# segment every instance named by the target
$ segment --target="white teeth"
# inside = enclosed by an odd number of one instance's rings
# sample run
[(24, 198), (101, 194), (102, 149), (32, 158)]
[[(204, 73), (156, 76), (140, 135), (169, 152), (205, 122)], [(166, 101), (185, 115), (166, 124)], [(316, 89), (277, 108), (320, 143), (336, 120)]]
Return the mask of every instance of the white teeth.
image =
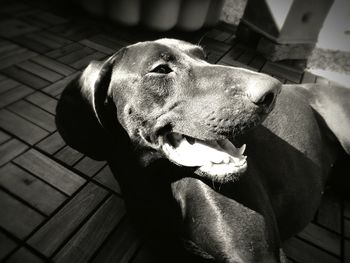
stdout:
[(244, 152), (246, 148), (246, 144), (243, 144), (238, 150), (239, 154), (242, 155), (243, 155)]

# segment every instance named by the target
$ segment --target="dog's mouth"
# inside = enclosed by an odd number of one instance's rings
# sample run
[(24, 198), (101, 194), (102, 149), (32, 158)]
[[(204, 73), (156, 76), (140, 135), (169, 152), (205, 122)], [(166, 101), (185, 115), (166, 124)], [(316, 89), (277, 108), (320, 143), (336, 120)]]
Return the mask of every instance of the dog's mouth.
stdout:
[(234, 146), (228, 139), (204, 141), (178, 133), (172, 132), (161, 137), (160, 142), (161, 148), (165, 156), (174, 163), (181, 166), (194, 167), (198, 167), (198, 169), (194, 172), (199, 175), (221, 183), (236, 180), (238, 176), (245, 172), (247, 168), (247, 157), (243, 154), (247, 145), (243, 144), (240, 148)]

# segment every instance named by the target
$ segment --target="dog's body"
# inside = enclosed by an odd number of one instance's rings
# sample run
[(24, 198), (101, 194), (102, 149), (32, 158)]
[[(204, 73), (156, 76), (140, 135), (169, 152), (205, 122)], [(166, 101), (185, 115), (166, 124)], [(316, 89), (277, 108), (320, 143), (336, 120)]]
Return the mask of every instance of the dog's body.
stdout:
[[(182, 41), (164, 39), (153, 42), (140, 43), (123, 49), (103, 63), (92, 62), (79, 79), (72, 82), (63, 93), (57, 109), (57, 125), (64, 139), (73, 147), (95, 158), (108, 160), (120, 184), (130, 212), (140, 219), (137, 223), (144, 225), (160, 239), (171, 238), (178, 231), (188, 247), (203, 258), (220, 262), (280, 262), (282, 257), (280, 253), (281, 242), (301, 230), (312, 218), (319, 204), (326, 181), (339, 154), (350, 153), (350, 91), (341, 87), (316, 85), (285, 85), (282, 90), (278, 81), (266, 75), (240, 69), (208, 64), (203, 60), (201, 48)], [(241, 150), (228, 142), (227, 137), (237, 145), (247, 144), (247, 163)], [(167, 243), (164, 253), (171, 253), (172, 249)], [(171, 255), (175, 262), (180, 262), (178, 257)], [(187, 159), (181, 157), (189, 152)]]

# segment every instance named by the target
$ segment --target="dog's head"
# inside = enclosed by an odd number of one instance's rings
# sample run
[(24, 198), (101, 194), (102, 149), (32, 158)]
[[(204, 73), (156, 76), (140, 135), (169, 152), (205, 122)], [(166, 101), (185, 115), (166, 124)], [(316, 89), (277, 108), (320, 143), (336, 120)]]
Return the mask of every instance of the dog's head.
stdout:
[(103, 152), (104, 145), (108, 144), (107, 133), (112, 136), (119, 129), (124, 129), (135, 148), (140, 161), (146, 166), (158, 158), (165, 158), (178, 165), (197, 168), (196, 173), (216, 181), (223, 182), (234, 179), (247, 168), (246, 158), (243, 154), (245, 146), (235, 145), (235, 138), (260, 123), (272, 109), (281, 84), (278, 80), (269, 76), (244, 69), (210, 64), (205, 61), (205, 55), (201, 47), (182, 41), (170, 39), (161, 39), (156, 41), (142, 42), (124, 48), (103, 62), (92, 61), (78, 79), (69, 85), (63, 93), (57, 108), (57, 125), (64, 139), (73, 147), (93, 157), (100, 159), (106, 158)]

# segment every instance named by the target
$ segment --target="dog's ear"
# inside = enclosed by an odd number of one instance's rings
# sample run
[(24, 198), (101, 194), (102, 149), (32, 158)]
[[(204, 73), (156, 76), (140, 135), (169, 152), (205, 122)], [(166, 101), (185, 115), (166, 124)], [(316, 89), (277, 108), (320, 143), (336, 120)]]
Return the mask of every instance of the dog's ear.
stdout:
[(101, 160), (105, 160), (110, 150), (111, 138), (108, 129), (111, 125), (118, 125), (116, 114), (116, 108), (112, 100), (108, 95), (113, 68), (122, 58), (126, 49), (124, 48), (103, 62), (92, 61), (79, 77), (74, 80), (66, 87), (61, 96), (56, 109), (56, 123), (58, 130), (65, 141), (70, 146), (94, 159)]

